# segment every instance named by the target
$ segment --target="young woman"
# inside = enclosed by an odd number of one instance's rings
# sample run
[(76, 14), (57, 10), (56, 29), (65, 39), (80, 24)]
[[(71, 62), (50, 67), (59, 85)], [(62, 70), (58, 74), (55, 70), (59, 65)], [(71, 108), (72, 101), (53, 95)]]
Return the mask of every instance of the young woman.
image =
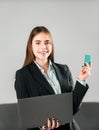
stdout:
[[(88, 86), (85, 81), (89, 76), (90, 74), (91, 66), (89, 66), (86, 62), (86, 66), (82, 66), (82, 67), (79, 73), (75, 86), (73, 85), (73, 81), (71, 73), (68, 66), (67, 65), (59, 64), (54, 62), (54, 46), (52, 37), (50, 32), (46, 27), (42, 26), (36, 26), (31, 32), (27, 43), (26, 54), (26, 55), (23, 67), (20, 69), (16, 71), (15, 89), (16, 91), (17, 97), (18, 99), (30, 97), (40, 96), (47, 95), (64, 93), (71, 92), (73, 93), (73, 114), (75, 114), (79, 109), (79, 107), (83, 98), (85, 94), (88, 89)], [(32, 128), (32, 130), (40, 130), (38, 129), (47, 130), (53, 130), (51, 129), (63, 130), (78, 129), (75, 124), (74, 122), (70, 124), (66, 124), (68, 123), (64, 124), (66, 125), (60, 124), (59, 119), (57, 120), (53, 117), (52, 119), (48, 119), (46, 123), (40, 128)]]

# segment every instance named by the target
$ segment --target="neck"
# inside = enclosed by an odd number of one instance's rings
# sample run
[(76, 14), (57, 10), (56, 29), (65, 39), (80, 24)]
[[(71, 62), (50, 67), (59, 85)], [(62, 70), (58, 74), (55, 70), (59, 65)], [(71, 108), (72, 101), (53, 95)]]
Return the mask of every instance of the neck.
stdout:
[(45, 73), (47, 74), (47, 71), (49, 67), (49, 61), (48, 60), (44, 61), (36, 60), (36, 63), (42, 68), (43, 68)]

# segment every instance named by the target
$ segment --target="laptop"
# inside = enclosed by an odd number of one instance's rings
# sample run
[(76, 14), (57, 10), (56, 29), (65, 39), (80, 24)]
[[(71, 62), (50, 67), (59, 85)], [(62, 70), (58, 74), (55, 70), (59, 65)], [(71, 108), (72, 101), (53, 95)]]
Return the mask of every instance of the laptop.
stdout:
[(28, 98), (20, 99), (18, 101), (18, 105), (19, 121), (19, 127), (22, 128), (30, 128), (39, 127), (45, 124), (46, 123), (48, 118), (54, 118), (59, 120), (61, 124), (70, 123), (72, 121), (73, 117), (73, 112), (72, 97), (72, 93), (70, 92), (68, 93), (66, 93), (54, 95), (41, 96)]
[(17, 109), (17, 103), (9, 103), (5, 104), (0, 104), (0, 130), (18, 130), (19, 126), (18, 116)]

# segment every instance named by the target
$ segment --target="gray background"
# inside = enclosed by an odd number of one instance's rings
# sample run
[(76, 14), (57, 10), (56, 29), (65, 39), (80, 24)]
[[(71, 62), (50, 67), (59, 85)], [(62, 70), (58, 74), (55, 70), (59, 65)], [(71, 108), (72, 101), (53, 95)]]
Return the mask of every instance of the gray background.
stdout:
[(74, 82), (76, 81), (77, 75), (83, 63), (83, 58), (84, 54), (88, 53), (92, 55), (92, 59), (93, 67), (90, 78), (86, 81), (89, 83), (90, 87), (83, 101), (90, 102), (90, 101), (99, 102), (99, 87), (98, 83), (99, 77), (98, 79), (99, 65), (98, 59), (99, 51), (98, 53), (99, 35), (99, 0), (0, 0), (0, 103), (16, 102), (16, 95), (14, 87), (15, 75), (16, 70), (20, 68), (23, 64), (25, 56), (26, 45), (30, 32), (32, 28), (39, 25), (43, 25), (49, 28), (52, 33), (55, 45), (55, 61), (61, 63), (66, 64), (69, 66), (73, 76)]

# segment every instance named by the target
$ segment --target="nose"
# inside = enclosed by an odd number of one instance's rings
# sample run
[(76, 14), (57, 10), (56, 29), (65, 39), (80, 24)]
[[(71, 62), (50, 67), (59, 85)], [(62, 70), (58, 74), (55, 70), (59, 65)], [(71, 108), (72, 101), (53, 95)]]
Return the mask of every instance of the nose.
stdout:
[(42, 48), (46, 48), (46, 44), (44, 43), (42, 43), (41, 46)]

